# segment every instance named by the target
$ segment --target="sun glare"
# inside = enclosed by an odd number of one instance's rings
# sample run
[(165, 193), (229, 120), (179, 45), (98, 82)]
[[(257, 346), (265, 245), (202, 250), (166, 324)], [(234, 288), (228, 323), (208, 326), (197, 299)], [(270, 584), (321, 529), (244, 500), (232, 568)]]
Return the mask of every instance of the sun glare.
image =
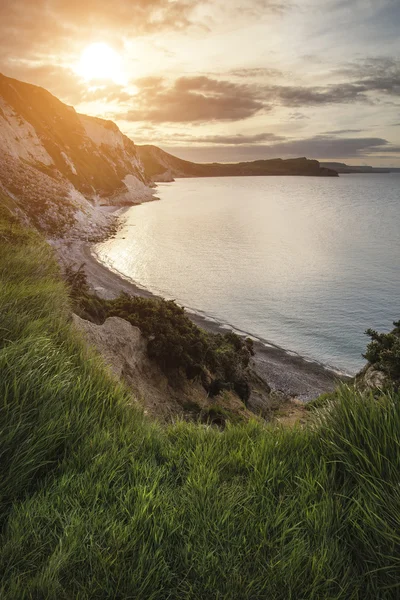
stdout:
[(85, 48), (81, 56), (77, 69), (78, 74), (87, 81), (100, 80), (109, 80), (118, 83), (123, 83), (124, 78), (123, 73), (121, 56), (115, 50), (105, 43), (94, 43)]

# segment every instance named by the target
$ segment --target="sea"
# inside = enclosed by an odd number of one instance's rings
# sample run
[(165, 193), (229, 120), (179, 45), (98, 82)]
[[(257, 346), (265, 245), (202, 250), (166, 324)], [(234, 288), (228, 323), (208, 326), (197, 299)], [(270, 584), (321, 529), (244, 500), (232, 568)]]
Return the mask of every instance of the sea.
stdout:
[(235, 177), (178, 179), (174, 182), (159, 184), (156, 191), (159, 200), (132, 207), (123, 214), (124, 224), (116, 237), (96, 246), (96, 254), (108, 267), (153, 293), (175, 301), (188, 309), (239, 333), (249, 335), (267, 345), (272, 344), (345, 373), (354, 374), (366, 363), (363, 357), (368, 339), (364, 332), (369, 327), (382, 331), (390, 331), (393, 320), (400, 320), (400, 174), (351, 174), (333, 178), (301, 177)]

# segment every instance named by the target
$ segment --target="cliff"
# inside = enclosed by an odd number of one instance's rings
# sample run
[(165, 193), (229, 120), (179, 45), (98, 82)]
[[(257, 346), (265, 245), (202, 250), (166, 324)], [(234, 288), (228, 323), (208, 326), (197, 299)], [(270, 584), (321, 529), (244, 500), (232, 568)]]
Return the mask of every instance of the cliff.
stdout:
[(86, 228), (87, 219), (94, 216), (93, 207), (100, 204), (129, 204), (151, 199), (152, 193), (135, 145), (113, 122), (78, 114), (72, 107), (66, 105), (44, 89), (0, 75), (0, 190), (18, 205), (34, 224), (46, 230), (59, 231), (79, 222)]
[(229, 163), (230, 164), (217, 163), (203, 164), (182, 160), (153, 145), (136, 146), (147, 175), (155, 182), (170, 181), (177, 177), (200, 177), (233, 176), (263, 176), (274, 175), (297, 176), (338, 176), (337, 171), (321, 166), (317, 160), (310, 160), (304, 157), (284, 160), (279, 158), (268, 160), (259, 160), (251, 162)]
[(132, 140), (123, 134), (114, 122), (76, 113), (74, 108), (65, 104), (43, 88), (0, 75), (0, 191), (3, 201), (31, 223), (53, 236), (74, 232), (89, 237), (109, 221), (103, 213), (95, 209), (100, 205), (128, 205), (152, 199), (153, 195), (151, 188), (155, 181), (171, 181), (175, 177), (286, 175), (337, 176), (337, 172), (321, 166), (317, 161), (304, 158), (286, 160), (278, 159), (230, 164), (197, 164), (177, 158), (155, 146), (136, 146)]

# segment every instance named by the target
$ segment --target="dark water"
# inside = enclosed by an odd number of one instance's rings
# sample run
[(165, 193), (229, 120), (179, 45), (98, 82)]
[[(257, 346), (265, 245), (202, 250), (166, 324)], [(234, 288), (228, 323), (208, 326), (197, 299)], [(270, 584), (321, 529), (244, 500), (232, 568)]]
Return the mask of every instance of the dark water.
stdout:
[(389, 331), (393, 320), (400, 319), (400, 175), (349, 175), (338, 178), (260, 177), (182, 179), (170, 184), (160, 184), (157, 194), (162, 200), (132, 208), (126, 213), (127, 223), (117, 238), (96, 247), (100, 258), (110, 266), (149, 290), (177, 301), (186, 306), (262, 339), (348, 372), (356, 372), (364, 362), (361, 356), (368, 339), (363, 333), (368, 326)]

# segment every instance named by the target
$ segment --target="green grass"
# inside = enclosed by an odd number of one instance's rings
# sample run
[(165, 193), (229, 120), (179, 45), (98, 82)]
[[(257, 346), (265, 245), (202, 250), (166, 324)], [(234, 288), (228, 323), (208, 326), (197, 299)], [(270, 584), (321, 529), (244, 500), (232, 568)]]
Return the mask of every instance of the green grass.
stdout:
[(90, 357), (71, 327), (69, 301), (51, 251), (39, 237), (3, 222), (0, 228), (0, 599), (48, 599), (239, 600), (396, 599), (400, 594), (400, 397), (390, 392), (376, 400), (371, 396), (358, 396), (351, 388), (341, 388), (334, 403), (316, 415), (311, 427), (286, 430), (253, 423), (217, 429), (183, 422), (163, 428), (145, 419), (127, 391), (108, 376), (96, 355)]

